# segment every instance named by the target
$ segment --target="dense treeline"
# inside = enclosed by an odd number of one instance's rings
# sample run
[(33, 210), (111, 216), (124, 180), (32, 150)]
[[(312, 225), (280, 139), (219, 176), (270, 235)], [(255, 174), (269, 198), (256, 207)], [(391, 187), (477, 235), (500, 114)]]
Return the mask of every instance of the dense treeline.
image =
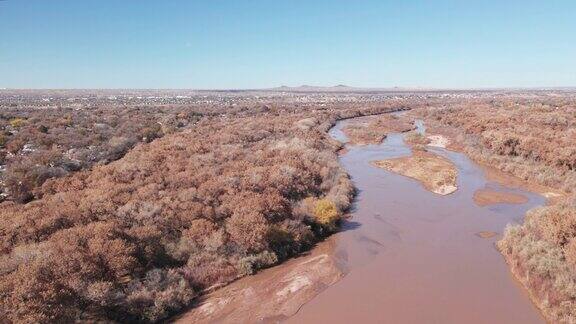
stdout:
[(0, 164), (3, 168), (0, 179), (1, 198), (23, 203), (39, 197), (38, 189), (47, 179), (65, 176), (72, 172), (91, 168), (94, 164), (105, 164), (120, 158), (138, 143), (151, 141), (166, 134), (171, 133), (197, 121), (200, 117), (199, 113), (163, 107), (107, 107), (103, 108), (63, 107), (45, 109), (25, 107), (2, 107), (0, 114)]
[(36, 191), (38, 199), (25, 204), (9, 201), (2, 203), (0, 213), (0, 311), (8, 321), (45, 322), (87, 320), (124, 321), (157, 321), (189, 304), (204, 289), (230, 281), (281, 261), (310, 247), (319, 239), (335, 230), (340, 217), (349, 206), (353, 193), (352, 184), (339, 164), (335, 153), (340, 144), (327, 137), (326, 132), (337, 119), (388, 110), (399, 105), (391, 100), (390, 104), (334, 106), (314, 110), (296, 106), (284, 107), (263, 106), (233, 109), (231, 113), (206, 115), (195, 125), (181, 132), (168, 134), (150, 143), (141, 143), (116, 161), (77, 172), (65, 177), (47, 179)]
[(465, 144), (466, 152), (475, 159), (497, 167), (518, 177), (572, 192), (576, 186), (576, 98), (568, 96), (556, 98), (523, 100), (513, 98), (497, 100), (467, 100), (440, 106), (434, 106), (421, 111), (432, 122), (442, 126), (456, 127), (464, 133), (462, 140)]
[(533, 298), (550, 322), (561, 323), (576, 323), (576, 113), (576, 97), (569, 95), (524, 100), (514, 98), (505, 100), (458, 102), (421, 111), (438, 127), (453, 127), (462, 132), (460, 139), (465, 145), (467, 152), (474, 158), (526, 179), (566, 191), (566, 197), (558, 203), (530, 210), (523, 225), (510, 225), (498, 246), (511, 266), (514, 273), (530, 291)]

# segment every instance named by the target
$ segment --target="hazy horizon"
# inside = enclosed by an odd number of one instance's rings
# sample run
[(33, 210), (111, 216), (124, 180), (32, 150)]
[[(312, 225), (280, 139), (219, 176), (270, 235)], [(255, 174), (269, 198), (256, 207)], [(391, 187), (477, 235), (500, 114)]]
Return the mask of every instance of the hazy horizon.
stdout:
[(213, 3), (209, 1), (160, 3), (156, 1), (120, 2), (108, 1), (76, 1), (0, 0), (0, 29), (8, 31), (0, 40), (0, 89), (159, 89), (236, 90), (275, 88), (283, 85), (297, 87), (304, 84), (325, 87), (341, 84), (361, 88), (494, 89), (527, 88), (570, 88), (576, 86), (576, 43), (572, 34), (576, 27), (576, 3), (569, 1), (542, 3), (519, 1), (471, 3), (448, 1), (398, 3), (387, 1), (334, 2), (330, 1), (277, 3), (262, 1)]
[(467, 88), (445, 87), (412, 87), (408, 86), (404, 87), (371, 87), (353, 86), (342, 84), (338, 85), (293, 85), (283, 85), (258, 88), (167, 88), (92, 88), (16, 88), (0, 87), (0, 91), (4, 90), (23, 91), (48, 91), (52, 90), (57, 91), (93, 90), (102, 91), (119, 91), (123, 90), (142, 91), (280, 91), (284, 87), (288, 89), (287, 91), (296, 90), (300, 88), (309, 89), (332, 89), (340, 87), (345, 87), (343, 90), (349, 89), (361, 91), (412, 91), (416, 92), (421, 91), (482, 91), (515, 90), (532, 90), (536, 91), (543, 90), (576, 90), (576, 86), (562, 86), (540, 87), (536, 86), (518, 87), (471, 87)]

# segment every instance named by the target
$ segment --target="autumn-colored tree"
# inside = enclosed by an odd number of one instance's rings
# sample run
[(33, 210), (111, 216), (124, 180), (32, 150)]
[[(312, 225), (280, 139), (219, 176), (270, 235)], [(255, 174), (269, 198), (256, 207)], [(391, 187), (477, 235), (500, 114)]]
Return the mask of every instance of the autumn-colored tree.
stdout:
[(334, 228), (339, 220), (340, 216), (338, 211), (334, 203), (328, 199), (324, 198), (319, 200), (315, 204), (314, 211), (314, 215), (317, 222), (324, 226), (328, 228)]
[[(318, 110), (315, 105), (299, 106), (291, 105), (265, 109), (259, 104), (252, 107), (200, 106), (202, 115), (191, 112), (189, 107), (128, 107), (11, 111), (15, 116), (26, 115), (28, 122), (8, 138), (8, 143), (23, 143), (8, 160), (5, 176), (9, 196), (0, 209), (0, 297), (0, 310), (6, 321), (55, 322), (87, 321), (150, 322), (162, 320), (187, 305), (204, 289), (231, 281), (277, 263), (308, 248), (336, 228), (337, 214), (349, 207), (353, 194), (353, 188), (335, 153), (338, 146), (325, 134), (337, 118), (390, 110), (391, 105), (344, 105)], [(306, 200), (317, 201), (320, 219), (315, 220), (312, 212), (302, 215), (293, 209)], [(159, 123), (170, 126), (174, 131), (156, 133), (158, 128), (146, 129)], [(303, 129), (299, 121), (311, 118), (315, 121)], [(70, 115), (72, 123), (62, 123), (62, 116)], [(23, 198), (15, 201), (20, 183)], [(47, 132), (37, 131), (40, 122), (47, 127)]]

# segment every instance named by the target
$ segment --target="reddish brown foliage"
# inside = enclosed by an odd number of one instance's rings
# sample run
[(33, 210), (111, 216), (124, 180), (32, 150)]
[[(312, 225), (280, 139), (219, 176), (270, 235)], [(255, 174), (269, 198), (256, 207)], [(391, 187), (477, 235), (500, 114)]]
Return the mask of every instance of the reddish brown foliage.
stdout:
[(138, 143), (150, 141), (195, 122), (201, 114), (182, 108), (150, 107), (144, 109), (137, 107), (124, 107), (106, 106), (102, 108), (84, 107), (64, 107), (41, 109), (26, 107), (2, 107), (2, 102), (0, 97), (0, 132), (3, 136), (0, 142), (0, 151), (6, 156), (1, 164), (5, 164), (6, 170), (1, 176), (3, 183), (0, 189), (7, 197), (21, 203), (39, 197), (38, 188), (49, 178), (61, 177), (82, 169), (88, 169), (99, 163), (109, 163), (120, 158)]
[[(5, 201), (0, 211), (0, 312), (10, 321), (50, 322), (80, 320), (157, 321), (185, 306), (202, 290), (216, 284), (221, 284), (275, 263), (309, 247), (325, 233), (307, 212), (294, 213), (294, 207), (307, 197), (325, 197), (333, 202), (339, 213), (348, 208), (353, 192), (349, 179), (338, 164), (335, 152), (338, 145), (328, 138), (325, 132), (337, 117), (389, 109), (384, 106), (368, 110), (355, 109), (327, 112), (297, 112), (292, 107), (284, 108), (244, 110), (240, 114), (206, 117), (192, 128), (137, 146), (117, 161), (59, 179), (51, 178), (35, 189), (38, 199), (24, 205)], [(300, 120), (312, 118), (304, 127)]]
[(391, 114), (382, 115), (373, 117), (369, 117), (362, 121), (349, 124), (343, 130), (349, 138), (351, 143), (363, 145), (368, 144), (378, 144), (383, 141), (389, 133), (396, 132), (406, 132), (414, 129), (415, 128), (411, 120), (405, 117), (400, 118)]
[(494, 166), (523, 178), (569, 191), (576, 187), (576, 106), (576, 98), (570, 95), (524, 99), (520, 97), (514, 97), (498, 100), (475, 100), (461, 101), (421, 111), (431, 122), (441, 127), (454, 127), (463, 132), (467, 151), (473, 158)]

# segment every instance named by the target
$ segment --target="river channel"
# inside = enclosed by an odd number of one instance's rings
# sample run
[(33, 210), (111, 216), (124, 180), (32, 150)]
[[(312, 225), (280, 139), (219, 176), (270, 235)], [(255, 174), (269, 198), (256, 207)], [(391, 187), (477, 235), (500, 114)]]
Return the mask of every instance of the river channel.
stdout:
[[(359, 192), (349, 219), (345, 222), (341, 233), (336, 234), (334, 252), (346, 275), (300, 308), (298, 312), (286, 321), (294, 323), (544, 323), (543, 319), (527, 294), (511, 274), (503, 258), (494, 247), (507, 223), (520, 222), (527, 210), (545, 203), (545, 198), (537, 194), (488, 182), (481, 167), (464, 155), (441, 148), (429, 148), (433, 152), (451, 160), (458, 169), (457, 191), (444, 197), (427, 191), (418, 181), (372, 166), (371, 161), (411, 155), (411, 149), (403, 142), (404, 134), (395, 133), (389, 135), (381, 144), (360, 146), (346, 145), (345, 153), (341, 155), (340, 162), (350, 175)], [(525, 204), (498, 204), (482, 207), (476, 205), (473, 200), (474, 191), (485, 188), (519, 194), (528, 198)], [(330, 136), (346, 144), (347, 138), (341, 129), (359, 119), (339, 121), (330, 131)], [(482, 238), (477, 233), (486, 231), (499, 233), (492, 238)], [(417, 132), (426, 133), (423, 121), (416, 121)]]

